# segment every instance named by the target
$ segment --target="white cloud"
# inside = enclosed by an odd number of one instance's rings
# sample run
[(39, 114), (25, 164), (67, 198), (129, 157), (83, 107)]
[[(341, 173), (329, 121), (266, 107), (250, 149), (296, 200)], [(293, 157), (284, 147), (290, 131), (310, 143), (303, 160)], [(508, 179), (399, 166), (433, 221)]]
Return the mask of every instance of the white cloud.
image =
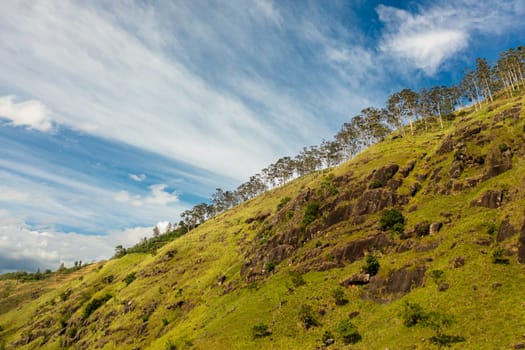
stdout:
[(137, 182), (141, 182), (145, 180), (147, 178), (145, 174), (137, 174), (139, 175), (133, 174), (129, 174), (129, 177), (133, 180)]
[(516, 26), (522, 26), (522, 22), (519, 18), (524, 10), (519, 6), (520, 0), (516, 0), (498, 3), (464, 0), (453, 2), (437, 1), (426, 7), (420, 6), (415, 13), (389, 6), (379, 5), (376, 9), (380, 19), (385, 26), (379, 47), (381, 51), (412, 65), (417, 69), (421, 69), (428, 75), (434, 75), (443, 63), (468, 47), (470, 39), (474, 33), (485, 35), (498, 35), (504, 30)]
[(5, 118), (9, 120), (11, 125), (18, 126), (25, 126), (31, 129), (42, 131), (48, 131), (52, 130), (53, 125), (52, 123), (50, 110), (43, 104), (39, 101), (35, 100), (30, 100), (22, 102), (15, 102), (15, 96), (11, 95), (0, 97), (0, 118)]
[(174, 203), (178, 202), (179, 200), (176, 192), (169, 192), (165, 191), (168, 185), (162, 184), (158, 184), (149, 186), (150, 192), (147, 196), (135, 195), (130, 194), (129, 192), (124, 190), (117, 192), (114, 196), (114, 201), (121, 203), (129, 203), (135, 206), (142, 206), (147, 204), (157, 206), (163, 206)]
[(62, 261), (68, 266), (72, 266), (74, 261), (81, 260), (85, 262), (97, 261), (110, 258), (114, 253), (114, 247), (120, 244), (127, 247), (137, 243), (142, 237), (151, 236), (152, 227), (136, 227), (118, 231), (112, 231), (106, 235), (84, 235), (76, 233), (66, 233), (49, 230), (33, 230), (21, 219), (12, 217), (8, 211), (0, 210), (0, 273), (20, 269), (34, 271), (38, 268), (43, 269), (56, 269)]

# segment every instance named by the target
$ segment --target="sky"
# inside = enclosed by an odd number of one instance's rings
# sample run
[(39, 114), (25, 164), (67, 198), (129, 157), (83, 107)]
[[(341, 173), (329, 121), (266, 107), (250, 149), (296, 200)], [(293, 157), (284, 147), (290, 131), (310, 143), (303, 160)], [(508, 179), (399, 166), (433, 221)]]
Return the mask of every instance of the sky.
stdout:
[(458, 83), (465, 68), (471, 66), (478, 56), (494, 62), (501, 51), (525, 43), (525, 0), (491, 1), (365, 1), (361, 0), (301, 1), (241, 0), (215, 1), (73, 1), (21, 0), (2, 3), (0, 14), (0, 271), (56, 269), (62, 261), (68, 265), (80, 259), (86, 262), (110, 258), (116, 245), (130, 246), (151, 233), (155, 223), (178, 222), (180, 212), (208, 199), (215, 188), (232, 189), (282, 156), (296, 154), (304, 147), (332, 138), (342, 124), (367, 106), (382, 106), (390, 94), (406, 87), (415, 89), (437, 85)]

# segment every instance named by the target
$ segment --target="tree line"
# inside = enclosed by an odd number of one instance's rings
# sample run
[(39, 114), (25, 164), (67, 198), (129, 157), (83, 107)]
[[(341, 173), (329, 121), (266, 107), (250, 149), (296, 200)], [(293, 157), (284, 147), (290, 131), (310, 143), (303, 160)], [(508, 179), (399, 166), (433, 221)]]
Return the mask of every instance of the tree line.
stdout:
[(503, 51), (494, 65), (490, 65), (485, 58), (478, 58), (474, 68), (466, 70), (460, 83), (454, 86), (436, 86), (416, 91), (406, 88), (390, 95), (384, 107), (367, 107), (349, 121), (343, 124), (332, 140), (322, 140), (321, 144), (305, 147), (294, 157), (286, 156), (269, 165), (240, 185), (234, 190), (224, 190), (218, 187), (211, 197), (209, 203), (200, 203), (180, 214), (181, 220), (176, 228), (182, 228), (187, 232), (216, 215), (256, 196), (272, 188), (280, 186), (294, 179), (307, 174), (336, 166), (354, 157), (360, 152), (373, 144), (381, 141), (391, 132), (396, 131), (404, 137), (414, 135), (417, 126), (426, 129), (437, 126), (444, 128), (444, 118), (459, 109), (469, 106), (474, 106), (475, 110), (480, 110), (484, 101), (493, 101), (495, 94), (502, 92), (511, 97), (514, 92), (525, 87), (524, 73), (525, 69), (525, 46), (520, 46)]

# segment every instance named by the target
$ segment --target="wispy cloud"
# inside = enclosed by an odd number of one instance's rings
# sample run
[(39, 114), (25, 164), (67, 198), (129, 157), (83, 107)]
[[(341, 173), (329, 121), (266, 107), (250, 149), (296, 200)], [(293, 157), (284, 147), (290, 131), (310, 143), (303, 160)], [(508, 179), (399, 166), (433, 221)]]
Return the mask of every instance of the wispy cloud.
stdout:
[(133, 174), (129, 174), (129, 177), (133, 180), (137, 182), (141, 182), (145, 180), (146, 179), (146, 175), (144, 174), (137, 174), (139, 175)]
[(384, 24), (383, 36), (379, 46), (381, 51), (411, 65), (415, 68), (423, 70), (426, 74), (431, 75), (435, 74), (443, 63), (468, 47), (473, 34), (496, 35), (509, 28), (523, 26), (519, 16), (525, 13), (522, 0), (515, 0), (503, 2), (483, 2), (467, 0), (453, 2), (439, 1), (433, 2), (429, 5), (421, 5), (413, 12), (389, 6), (379, 5), (376, 9), (379, 18)]
[(130, 194), (129, 192), (124, 190), (117, 192), (114, 196), (114, 201), (121, 203), (129, 203), (135, 206), (142, 206), (146, 204), (150, 204), (154, 205), (163, 206), (168, 204), (175, 203), (179, 201), (177, 194), (175, 192), (171, 192), (165, 191), (168, 185), (162, 184), (157, 184), (149, 187), (151, 191), (147, 196), (135, 195)]
[(0, 97), (0, 118), (4, 118), (9, 120), (11, 125), (16, 126), (25, 126), (31, 129), (42, 131), (51, 131), (53, 126), (50, 111), (42, 102), (35, 100), (31, 100), (20, 102), (15, 102), (15, 96), (9, 94), (8, 96)]

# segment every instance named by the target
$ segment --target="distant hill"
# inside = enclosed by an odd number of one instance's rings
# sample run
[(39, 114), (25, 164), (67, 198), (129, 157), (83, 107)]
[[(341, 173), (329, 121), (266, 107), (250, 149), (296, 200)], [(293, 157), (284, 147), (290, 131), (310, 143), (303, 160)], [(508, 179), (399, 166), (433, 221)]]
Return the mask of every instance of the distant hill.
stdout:
[(447, 346), (460, 349), (525, 349), (525, 224), (525, 125), (524, 96), (503, 94), (478, 110), (464, 109), (443, 120), (443, 130), (438, 119), (415, 123), (413, 137), (396, 132), (336, 168), (311, 173), (258, 196), (210, 219), (184, 235), (172, 235), (174, 239), (151, 254), (134, 253), (70, 271), (57, 272), (36, 281), (0, 280), (0, 337), (3, 349), (322, 349), (434, 349)]

